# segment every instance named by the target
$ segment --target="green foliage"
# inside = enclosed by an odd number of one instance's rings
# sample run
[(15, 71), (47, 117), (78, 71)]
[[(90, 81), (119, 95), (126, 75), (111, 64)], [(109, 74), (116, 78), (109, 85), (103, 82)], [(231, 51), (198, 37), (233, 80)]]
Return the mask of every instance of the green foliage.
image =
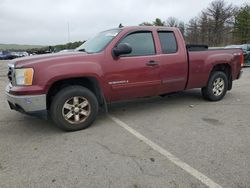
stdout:
[(178, 27), (183, 35), (187, 43), (193, 44), (195, 43), (202, 44), (206, 44), (210, 46), (223, 46), (231, 44), (239, 44), (250, 43), (250, 4), (246, 4), (238, 8), (232, 4), (224, 0), (215, 0), (210, 3), (208, 7), (202, 10), (199, 15), (191, 19), (188, 23), (184, 23), (184, 22), (174, 17), (168, 17), (164, 22), (160, 18), (156, 18), (154, 22), (144, 22), (139, 25), (148, 26), (159, 26)]
[(155, 21), (151, 22), (153, 23), (148, 22), (144, 22), (138, 25), (143, 26), (165, 26), (165, 22), (160, 19), (161, 18), (156, 18)]
[(235, 17), (235, 21), (233, 34), (235, 42), (236, 43), (242, 44), (243, 43), (250, 43), (250, 5), (244, 5), (244, 6), (240, 8)]
[(173, 17), (169, 17), (166, 21), (166, 22), (161, 20), (160, 18), (156, 18), (155, 21), (151, 22), (144, 22), (138, 25), (141, 26), (161, 26), (174, 27), (178, 27), (180, 30), (183, 36), (184, 36), (185, 30), (185, 23), (183, 21), (179, 21), (177, 18)]
[(153, 26), (153, 24), (149, 22), (144, 22), (140, 24), (138, 25), (140, 26)]
[(62, 50), (69, 49), (74, 49), (78, 47), (86, 41), (75, 41), (77, 42), (72, 42), (65, 44), (58, 45), (52, 46), (48, 46), (30, 45), (26, 45), (8, 44), (0, 44), (0, 52), (1, 50), (18, 51), (27, 51), (28, 53), (35, 54), (41, 54), (54, 52), (58, 52)]
[(5, 50), (20, 51), (25, 50), (33, 48), (41, 48), (45, 46), (37, 45), (26, 45), (10, 44), (0, 44), (0, 50)]
[(153, 25), (156, 26), (165, 26), (165, 22), (160, 19), (161, 18), (156, 18), (154, 22), (153, 20)]
[(52, 46), (53, 51), (58, 52), (56, 51), (60, 51), (66, 49), (74, 49), (78, 47), (85, 42), (79, 41), (75, 42), (72, 43), (72, 42), (62, 45), (60, 45)]
[(48, 46), (40, 48), (32, 48), (27, 50), (28, 53), (35, 54), (33, 53), (38, 54), (49, 53), (54, 52), (58, 52), (62, 50), (69, 49), (74, 49), (78, 47), (86, 41), (77, 41), (72, 43), (72, 42), (65, 44), (58, 45), (52, 46)]

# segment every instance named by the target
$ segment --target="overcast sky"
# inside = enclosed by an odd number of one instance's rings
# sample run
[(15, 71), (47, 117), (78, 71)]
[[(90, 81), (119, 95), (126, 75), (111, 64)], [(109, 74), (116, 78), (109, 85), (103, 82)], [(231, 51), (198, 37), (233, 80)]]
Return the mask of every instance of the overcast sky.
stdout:
[[(98, 32), (107, 29), (117, 27), (121, 23), (124, 25), (137, 25), (145, 21), (152, 21), (157, 17), (166, 20), (170, 15), (186, 22), (190, 19), (198, 15), (200, 11), (208, 6), (212, 0), (121, 0), (37, 0), (0, 0), (0, 43), (15, 44), (29, 44), (50, 45), (66, 43), (68, 42), (68, 22), (69, 24), (70, 41), (83, 40), (87, 39)], [(250, 0), (225, 0), (226, 2), (240, 5)]]

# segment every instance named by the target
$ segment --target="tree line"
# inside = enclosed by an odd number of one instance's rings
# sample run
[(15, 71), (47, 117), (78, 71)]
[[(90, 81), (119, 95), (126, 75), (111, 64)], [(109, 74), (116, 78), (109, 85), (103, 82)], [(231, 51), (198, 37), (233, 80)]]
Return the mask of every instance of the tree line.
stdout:
[(27, 49), (26, 51), (31, 54), (42, 54), (47, 53), (58, 52), (62, 50), (69, 49), (74, 49), (78, 47), (86, 41), (77, 41), (75, 42), (70, 42), (66, 44), (62, 44), (53, 46), (47, 46), (39, 48), (37, 48)]
[(186, 23), (174, 17), (169, 17), (164, 21), (157, 17), (153, 22), (144, 22), (139, 25), (146, 26), (159, 26), (178, 27), (183, 35), (187, 43), (192, 44), (207, 44), (210, 46), (223, 46), (231, 44), (239, 44), (250, 43), (250, 4), (245, 4), (240, 7), (235, 6), (227, 3), (223, 0), (216, 0), (211, 2), (207, 8), (203, 10), (195, 17), (191, 19)]

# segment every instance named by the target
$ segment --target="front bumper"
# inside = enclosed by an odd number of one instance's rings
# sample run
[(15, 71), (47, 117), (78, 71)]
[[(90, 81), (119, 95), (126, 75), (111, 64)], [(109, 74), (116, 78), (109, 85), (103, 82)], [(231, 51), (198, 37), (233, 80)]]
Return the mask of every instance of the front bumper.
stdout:
[(26, 114), (39, 116), (47, 118), (46, 96), (46, 94), (38, 95), (28, 95), (18, 96), (10, 94), (9, 91), (10, 87), (8, 86), (7, 85), (5, 91), (7, 99), (7, 100), (11, 109), (14, 110), (18, 111), (22, 113), (26, 113)]

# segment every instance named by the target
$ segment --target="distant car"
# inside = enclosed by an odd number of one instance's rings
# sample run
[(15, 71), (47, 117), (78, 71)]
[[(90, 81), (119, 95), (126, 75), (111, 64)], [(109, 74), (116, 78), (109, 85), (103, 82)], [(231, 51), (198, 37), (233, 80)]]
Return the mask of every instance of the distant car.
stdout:
[(26, 52), (24, 51), (21, 51), (17, 52), (13, 52), (11, 53), (17, 57), (25, 57), (30, 55)]
[(3, 60), (5, 56), (4, 55), (1, 50), (0, 53), (0, 60)]
[(224, 49), (224, 47), (210, 47), (207, 49), (212, 50)]
[(16, 56), (10, 52), (8, 51), (1, 51), (0, 54), (0, 60), (10, 60), (16, 58)]
[(30, 55), (27, 53), (28, 52), (22, 51), (16, 52), (6, 51), (0, 51), (0, 60), (9, 60), (21, 57), (25, 57)]
[(228, 49), (229, 48), (241, 48), (243, 50), (244, 60), (244, 65), (250, 66), (250, 44), (244, 44), (240, 45), (231, 45), (224, 47)]

